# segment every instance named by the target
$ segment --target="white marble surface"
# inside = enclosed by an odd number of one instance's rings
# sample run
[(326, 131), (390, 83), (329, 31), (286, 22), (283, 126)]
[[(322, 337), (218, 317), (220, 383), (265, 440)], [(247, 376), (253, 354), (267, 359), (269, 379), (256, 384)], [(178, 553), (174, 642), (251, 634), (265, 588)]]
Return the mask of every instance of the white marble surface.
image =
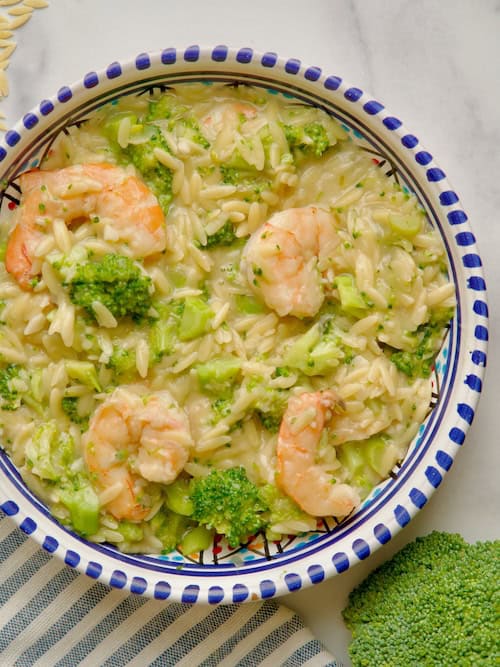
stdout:
[(339, 616), (349, 591), (372, 569), (407, 542), (436, 528), (461, 532), (468, 540), (499, 538), (498, 425), (495, 418), (500, 387), (499, 333), (500, 273), (500, 115), (499, 67), (500, 63), (500, 3), (496, 0), (310, 0), (275, 0), (221, 0), (180, 2), (153, 0), (50, 0), (49, 8), (35, 12), (31, 20), (16, 32), (18, 46), (8, 71), (12, 93), (2, 104), (9, 125), (44, 97), (88, 71), (148, 50), (199, 43), (207, 46), (219, 43), (276, 51), (283, 57), (293, 56), (339, 75), (371, 93), (404, 121), (436, 157), (460, 195), (471, 220), (483, 259), (488, 284), (491, 315), (489, 365), (483, 396), (463, 450), (442, 486), (421, 513), (392, 541), (372, 557), (341, 576), (283, 598), (283, 602), (298, 611), (323, 643), (348, 666), (347, 647), (349, 636)]

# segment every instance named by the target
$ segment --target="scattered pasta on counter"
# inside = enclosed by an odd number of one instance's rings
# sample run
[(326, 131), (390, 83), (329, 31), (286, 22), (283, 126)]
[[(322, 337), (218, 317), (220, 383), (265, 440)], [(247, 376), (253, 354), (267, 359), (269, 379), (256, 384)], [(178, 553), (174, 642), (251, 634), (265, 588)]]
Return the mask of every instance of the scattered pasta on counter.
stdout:
[[(11, 57), (17, 46), (14, 31), (27, 23), (36, 9), (42, 9), (48, 7), (48, 2), (45, 0), (0, 0), (0, 9), (4, 9), (4, 13), (0, 13), (0, 106), (3, 99), (9, 95), (9, 84), (6, 72), (9, 66)], [(3, 132), (7, 130), (7, 126), (5, 122), (5, 114), (0, 110), (0, 131)]]

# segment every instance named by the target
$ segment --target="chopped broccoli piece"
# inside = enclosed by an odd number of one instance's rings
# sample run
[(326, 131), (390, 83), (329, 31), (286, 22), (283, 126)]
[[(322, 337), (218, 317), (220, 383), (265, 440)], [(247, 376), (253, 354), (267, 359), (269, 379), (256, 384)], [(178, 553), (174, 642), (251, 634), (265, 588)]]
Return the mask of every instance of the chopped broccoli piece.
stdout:
[(280, 388), (269, 388), (263, 378), (254, 378), (248, 385), (247, 389), (255, 396), (251, 406), (257, 416), (264, 427), (271, 432), (277, 432), (281, 423), (283, 415), (287, 405), (288, 395), (288, 391)]
[(184, 302), (184, 306), (180, 320), (178, 333), (180, 341), (187, 341), (199, 337), (208, 331), (210, 326), (210, 322), (214, 314), (212, 310), (208, 304), (200, 298), (196, 297), (187, 297)]
[(422, 349), (415, 352), (401, 351), (396, 352), (391, 355), (391, 360), (399, 370), (410, 378), (419, 377), (426, 378), (430, 376), (431, 374), (434, 358), (434, 354), (424, 357)]
[(80, 479), (75, 483), (74, 481), (72, 488), (65, 487), (59, 491), (60, 501), (69, 510), (72, 526), (79, 533), (85, 536), (92, 535), (98, 531), (99, 525), (99, 500), (97, 494), (88, 482)]
[(242, 294), (238, 294), (235, 296), (236, 306), (238, 311), (244, 314), (259, 314), (265, 312), (265, 306), (257, 300), (252, 296)]
[(332, 317), (326, 317), (312, 326), (307, 332), (295, 340), (286, 350), (283, 358), (285, 365), (299, 370), (306, 375), (310, 376), (327, 374), (342, 361), (348, 362), (350, 351), (332, 325)]
[(144, 531), (142, 526), (128, 521), (120, 521), (117, 528), (118, 532), (123, 536), (126, 542), (138, 542), (142, 540), (144, 536)]
[(113, 347), (113, 351), (106, 365), (113, 370), (118, 375), (123, 375), (132, 371), (136, 368), (136, 359), (134, 350), (127, 349), (114, 345)]
[(258, 201), (262, 191), (271, 189), (271, 180), (267, 177), (267, 173), (255, 170), (252, 166), (244, 161), (239, 154), (235, 151), (229, 164), (221, 165), (219, 167), (223, 183), (237, 186), (240, 191), (245, 191), (247, 201)]
[(241, 173), (236, 167), (224, 165), (220, 165), (220, 170), (222, 178), (223, 183), (233, 185), (238, 185), (244, 178)]
[(311, 122), (304, 125), (284, 125), (285, 136), (291, 151), (299, 150), (306, 154), (311, 154), (320, 157), (331, 145), (326, 129), (320, 122)]
[(381, 434), (373, 436), (365, 440), (345, 442), (337, 448), (337, 456), (340, 463), (347, 470), (349, 483), (359, 490), (362, 497), (366, 497), (375, 485), (388, 476), (391, 470), (401, 457), (399, 450), (387, 437)]
[(172, 483), (166, 486), (165, 491), (166, 497), (165, 504), (168, 509), (177, 514), (184, 516), (191, 516), (194, 509), (190, 496), (190, 481), (184, 477), (180, 477)]
[(75, 360), (66, 360), (65, 365), (66, 371), (69, 377), (79, 381), (83, 384), (99, 392), (102, 390), (101, 386), (98, 379), (96, 369), (92, 362)]
[(179, 548), (182, 553), (187, 555), (197, 553), (209, 548), (213, 542), (214, 531), (210, 530), (203, 526), (197, 526), (187, 530), (182, 539), (179, 545)]
[(349, 274), (336, 276), (335, 285), (338, 291), (342, 310), (356, 317), (363, 317), (368, 306), (366, 302), (363, 298), (356, 285), (354, 277)]
[[(271, 540), (276, 540), (281, 538), (284, 532), (288, 532), (289, 528), (291, 527), (298, 532), (306, 532), (315, 528), (316, 520), (305, 512), (288, 496), (284, 494), (274, 485), (269, 484), (261, 488), (261, 493), (265, 501), (269, 507), (268, 518), (268, 525), (266, 528), (266, 537)], [(286, 530), (282, 530), (282, 526), (286, 526)]]
[(225, 397), (232, 388), (233, 383), (241, 368), (242, 363), (240, 358), (234, 357), (225, 357), (223, 358), (213, 359), (205, 363), (197, 365), (195, 369), (198, 377), (201, 388), (205, 391)]
[(210, 249), (216, 247), (225, 246), (229, 246), (233, 244), (237, 239), (235, 232), (234, 226), (231, 222), (227, 221), (217, 232), (207, 237), (207, 242), (203, 247), (206, 249)]
[(115, 318), (130, 316), (135, 320), (141, 320), (150, 308), (152, 300), (151, 292), (152, 282), (150, 277), (142, 273), (140, 269), (130, 258), (116, 254), (108, 254), (99, 262), (88, 262), (78, 265), (76, 272), (69, 284), (70, 298), (73, 303), (83, 307), (91, 316), (95, 317), (93, 305), (96, 301), (101, 303), (108, 308)]
[[(154, 154), (154, 149), (158, 148), (170, 152), (168, 145), (162, 134), (161, 129), (152, 123), (148, 122), (148, 117), (143, 121), (128, 112), (118, 112), (111, 115), (106, 121), (103, 129), (110, 142), (111, 148), (120, 162), (128, 164), (132, 163), (138, 171), (147, 185), (156, 197), (166, 215), (173, 197), (172, 190), (173, 175), (171, 169), (159, 162)], [(118, 135), (121, 122), (126, 116), (130, 117), (131, 127), (131, 135), (135, 129), (145, 133), (145, 140), (139, 143), (130, 143), (124, 148), (118, 142)]]
[(172, 189), (173, 175), (171, 169), (159, 162), (154, 154), (154, 148), (160, 148), (166, 152), (170, 152), (168, 145), (159, 128), (155, 127), (153, 134), (148, 141), (137, 144), (130, 144), (123, 151), (124, 156), (128, 158), (134, 165), (141, 175), (147, 185), (157, 198), (161, 207), (166, 214), (173, 198)]
[(409, 215), (403, 215), (391, 214), (389, 217), (389, 224), (392, 232), (399, 237), (412, 238), (418, 234), (422, 229), (422, 217), (415, 214)]
[(210, 143), (203, 134), (197, 121), (187, 106), (177, 104), (175, 98), (164, 95), (156, 100), (152, 100), (149, 105), (149, 110), (145, 120), (148, 122), (162, 120), (169, 120), (167, 127), (169, 131), (175, 131), (176, 135), (189, 140), (197, 144), (206, 149), (210, 147)]
[(43, 479), (54, 481), (58, 481), (72, 476), (69, 468), (74, 456), (74, 446), (73, 439), (68, 433), (60, 433), (54, 420), (50, 420), (37, 428), (32, 438), (27, 442), (25, 449), (27, 464), (33, 473)]
[(407, 545), (390, 560), (374, 571), (351, 593), (343, 617), (353, 637), (349, 650), (354, 667), (381, 665), (388, 667), (413, 667), (417, 665), (438, 665), (442, 667), (485, 667), (495, 664), (499, 654), (498, 633), (498, 584), (500, 573), (500, 540), (467, 544), (460, 535), (435, 531)]
[(217, 418), (213, 421), (217, 422), (220, 419), (224, 418), (230, 414), (233, 400), (233, 394), (227, 397), (219, 397), (213, 401), (211, 407)]
[(89, 419), (89, 415), (84, 415), (80, 414), (79, 407), (79, 398), (76, 396), (64, 396), (61, 401), (61, 406), (63, 410), (72, 422), (85, 428), (87, 426)]
[(163, 549), (163, 553), (167, 553), (173, 551), (181, 541), (183, 536), (188, 528), (193, 527), (194, 523), (188, 517), (180, 515), (163, 507), (152, 519), (150, 524), (153, 531), (156, 536), (162, 543)]
[(411, 351), (405, 350), (394, 352), (389, 356), (391, 360), (401, 372), (411, 378), (420, 377), (426, 378), (430, 376), (436, 354), (442, 342), (444, 326), (448, 323), (452, 313), (449, 310), (443, 313), (437, 314), (426, 323), (419, 326), (413, 335), (415, 342), (415, 349)]
[(170, 354), (173, 350), (178, 339), (177, 338), (178, 323), (171, 318), (157, 320), (151, 327), (149, 335), (149, 339), (152, 361), (157, 362), (161, 361), (164, 355)]
[(209, 528), (214, 528), (218, 533), (226, 536), (228, 544), (232, 547), (236, 547), (247, 538), (256, 533), (266, 525), (267, 521), (265, 514), (268, 508), (258, 487), (249, 480), (243, 466), (224, 470), (214, 470), (206, 477), (193, 479), (191, 497), (194, 507), (192, 518)]
[(75, 459), (74, 444), (73, 438), (67, 433), (63, 433), (59, 431), (55, 420), (50, 420), (39, 426), (25, 446), (26, 463), (31, 472), (42, 479), (57, 483), (57, 494), (60, 502), (69, 511), (71, 524), (75, 531), (83, 535), (91, 535), (97, 532), (98, 528), (99, 501), (87, 475), (82, 472), (75, 472), (72, 465)]
[(273, 433), (277, 433), (280, 427), (282, 419), (282, 414), (274, 414), (269, 412), (267, 413), (256, 409), (256, 413), (265, 429)]
[(9, 411), (15, 411), (21, 406), (22, 400), (22, 394), (21, 387), (26, 386), (26, 392), (29, 388), (29, 377), (27, 372), (22, 366), (15, 364), (9, 364), (0, 371), (0, 406), (2, 410)]

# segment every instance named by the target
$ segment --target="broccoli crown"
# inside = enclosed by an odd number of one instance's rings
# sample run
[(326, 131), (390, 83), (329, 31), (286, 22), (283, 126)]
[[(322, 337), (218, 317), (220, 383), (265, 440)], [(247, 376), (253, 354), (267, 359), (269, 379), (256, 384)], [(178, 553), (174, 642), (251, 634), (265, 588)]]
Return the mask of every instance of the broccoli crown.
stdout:
[(107, 307), (117, 319), (128, 315), (136, 320), (140, 320), (150, 308), (152, 300), (150, 290), (152, 282), (149, 276), (143, 274), (140, 269), (130, 258), (115, 254), (108, 254), (100, 262), (88, 262), (78, 265), (75, 275), (70, 283), (70, 298), (73, 303), (83, 307), (90, 315), (95, 317), (93, 303), (97, 301)]
[(284, 125), (285, 136), (291, 150), (298, 149), (306, 154), (311, 154), (319, 157), (331, 146), (325, 126), (318, 122), (313, 122), (303, 125)]
[(349, 649), (354, 667), (382, 665), (386, 667), (412, 667), (419, 665), (446, 667), (479, 667), (496, 664), (500, 653), (498, 638), (499, 578), (500, 541), (476, 543), (472, 545), (465, 542), (460, 535), (435, 531), (406, 546), (391, 559), (369, 575), (350, 595), (343, 617), (354, 638)]
[(236, 467), (224, 470), (214, 470), (207, 476), (203, 478), (198, 478), (193, 481), (191, 497), (194, 508), (192, 518), (208, 528), (214, 528), (217, 532), (226, 536), (228, 544), (232, 547), (236, 547), (247, 538), (256, 533), (267, 524), (267, 519), (264, 515), (268, 508), (257, 486), (249, 480), (243, 467)]
[(23, 375), (27, 375), (23, 368), (16, 364), (10, 364), (0, 370), (0, 406), (2, 410), (9, 411), (17, 410), (21, 404), (21, 398), (19, 389), (15, 385), (17, 380), (23, 380)]

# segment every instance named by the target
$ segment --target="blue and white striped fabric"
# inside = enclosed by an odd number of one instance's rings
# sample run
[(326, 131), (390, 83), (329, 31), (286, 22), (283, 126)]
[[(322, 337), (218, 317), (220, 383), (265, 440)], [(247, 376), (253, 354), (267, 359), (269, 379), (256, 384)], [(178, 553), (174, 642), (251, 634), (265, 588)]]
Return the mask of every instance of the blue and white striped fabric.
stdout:
[(190, 606), (147, 599), (110, 588), (78, 573), (41, 549), (0, 512), (0, 666), (5, 667), (110, 667), (126, 665), (133, 667), (160, 666), (235, 666), (340, 667), (340, 663), (333, 658), (304, 626), (300, 618), (290, 610), (272, 601), (214, 607), (208, 606)]

